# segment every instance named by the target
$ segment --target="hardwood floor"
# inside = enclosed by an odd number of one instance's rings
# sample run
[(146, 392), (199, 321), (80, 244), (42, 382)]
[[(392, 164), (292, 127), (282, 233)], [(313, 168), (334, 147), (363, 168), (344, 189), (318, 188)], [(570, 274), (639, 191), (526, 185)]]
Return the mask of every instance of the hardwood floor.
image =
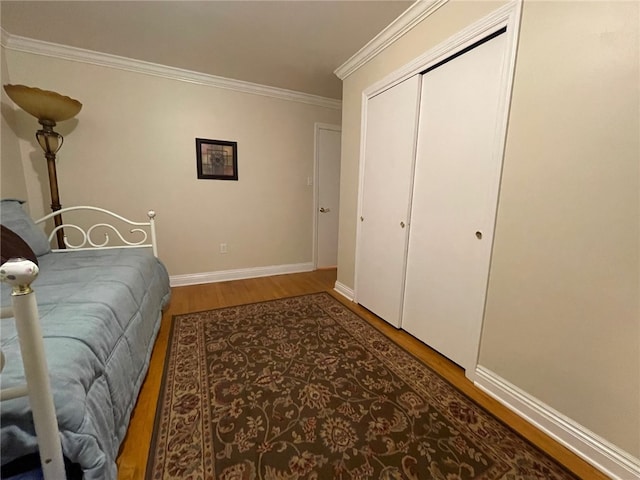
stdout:
[(458, 388), (512, 428), (583, 479), (604, 480), (606, 476), (479, 390), (464, 376), (464, 372), (457, 366), (419, 341), (402, 331), (396, 329), (369, 312), (333, 291), (337, 271), (330, 269), (306, 273), (285, 275), (173, 288), (171, 303), (163, 316), (161, 328), (152, 355), (149, 370), (132, 416), (128, 432), (117, 460), (120, 480), (138, 480), (144, 478), (148, 452), (152, 434), (157, 400), (159, 394), (171, 321), (173, 315), (315, 292), (327, 291), (397, 343), (415, 355), (442, 375)]

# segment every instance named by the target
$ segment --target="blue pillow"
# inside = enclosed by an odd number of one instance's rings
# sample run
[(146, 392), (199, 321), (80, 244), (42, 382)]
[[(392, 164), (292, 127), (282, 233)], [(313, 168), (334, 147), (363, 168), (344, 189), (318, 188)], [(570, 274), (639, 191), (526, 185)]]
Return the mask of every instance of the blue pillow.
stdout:
[(24, 240), (34, 252), (36, 256), (40, 256), (49, 253), (51, 249), (49, 242), (43, 230), (34, 223), (21, 206), (23, 201), (11, 199), (4, 199), (0, 201), (0, 223), (14, 232)]

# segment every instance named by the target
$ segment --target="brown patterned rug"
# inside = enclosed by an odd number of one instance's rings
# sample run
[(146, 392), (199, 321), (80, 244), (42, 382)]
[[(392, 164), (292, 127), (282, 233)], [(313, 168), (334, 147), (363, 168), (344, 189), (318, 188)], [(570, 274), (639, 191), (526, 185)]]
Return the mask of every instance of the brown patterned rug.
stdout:
[(182, 315), (174, 317), (161, 394), (147, 469), (147, 479), (289, 480), (304, 479), (425, 479), (448, 480), (472, 479), (547, 480), (576, 478), (489, 414), (411, 354), (407, 353), (327, 293), (322, 293)]

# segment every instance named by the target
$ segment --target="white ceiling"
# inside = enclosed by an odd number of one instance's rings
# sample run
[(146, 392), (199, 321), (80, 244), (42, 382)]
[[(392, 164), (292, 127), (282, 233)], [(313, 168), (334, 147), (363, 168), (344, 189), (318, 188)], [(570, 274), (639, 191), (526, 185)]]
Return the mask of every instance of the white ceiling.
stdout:
[(279, 1), (49, 1), (9, 1), (1, 0), (0, 22), (6, 33), (209, 74), (334, 98), (342, 98), (342, 85), (333, 71), (360, 49), (413, 3), (405, 0), (311, 1), (301, 0)]

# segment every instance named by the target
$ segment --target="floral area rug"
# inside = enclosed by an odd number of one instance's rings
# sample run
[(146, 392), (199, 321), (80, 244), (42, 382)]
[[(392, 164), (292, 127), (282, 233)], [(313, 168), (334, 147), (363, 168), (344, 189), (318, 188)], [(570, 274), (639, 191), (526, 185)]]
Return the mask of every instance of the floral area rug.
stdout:
[(551, 480), (577, 478), (485, 411), (419, 360), (409, 354), (327, 293), (322, 293), (182, 315), (174, 317), (161, 394), (147, 469), (147, 479), (287, 480), (308, 479), (419, 479), (458, 480), (462, 479)]

